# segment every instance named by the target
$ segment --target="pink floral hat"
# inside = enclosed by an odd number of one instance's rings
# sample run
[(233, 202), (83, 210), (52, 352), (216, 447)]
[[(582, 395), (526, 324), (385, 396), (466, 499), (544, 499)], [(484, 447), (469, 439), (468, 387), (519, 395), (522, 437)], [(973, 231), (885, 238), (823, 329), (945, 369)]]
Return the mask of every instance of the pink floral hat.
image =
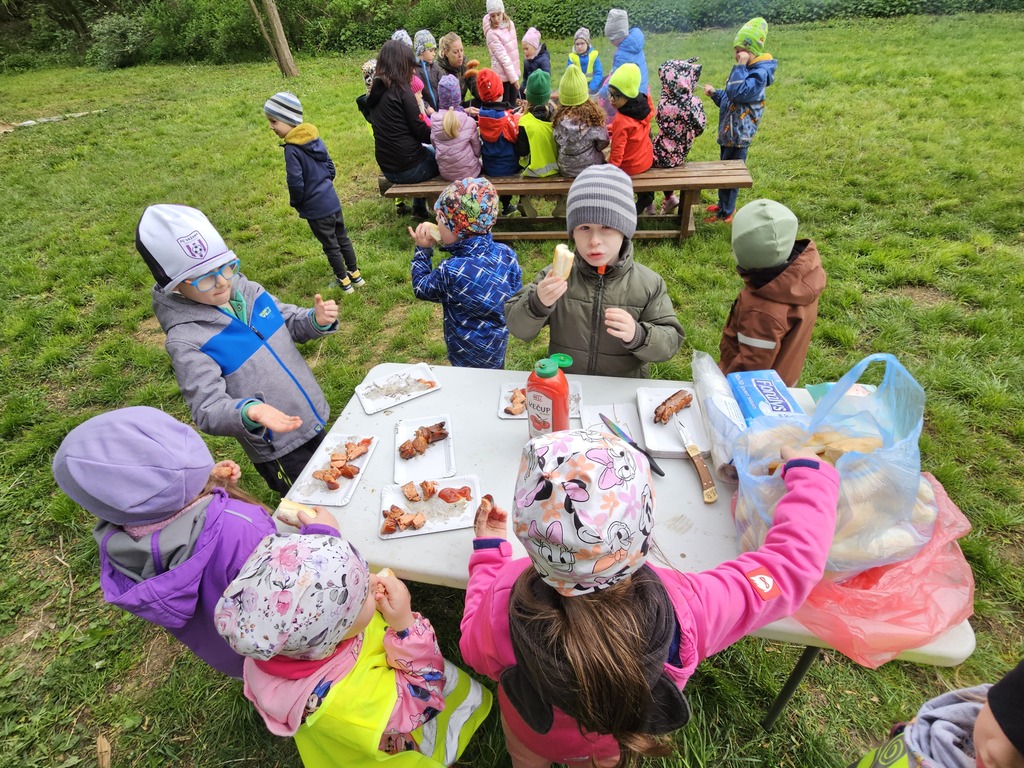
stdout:
[(582, 595), (613, 585), (639, 568), (646, 561), (653, 527), (653, 494), (647, 458), (617, 437), (590, 430), (556, 432), (530, 441), (525, 447), (516, 486), (513, 513), (513, 528), (543, 580), (564, 596)]

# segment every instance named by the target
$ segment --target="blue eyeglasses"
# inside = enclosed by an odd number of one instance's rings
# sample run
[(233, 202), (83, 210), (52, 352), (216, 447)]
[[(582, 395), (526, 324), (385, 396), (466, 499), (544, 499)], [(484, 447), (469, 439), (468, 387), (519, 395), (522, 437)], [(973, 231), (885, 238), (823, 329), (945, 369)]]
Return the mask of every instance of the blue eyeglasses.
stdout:
[(223, 277), (227, 280), (231, 280), (237, 271), (240, 265), (240, 259), (236, 258), (228, 262), (217, 270), (206, 273), (192, 280), (184, 281), (201, 292), (207, 292), (213, 289), (216, 285), (219, 277)]

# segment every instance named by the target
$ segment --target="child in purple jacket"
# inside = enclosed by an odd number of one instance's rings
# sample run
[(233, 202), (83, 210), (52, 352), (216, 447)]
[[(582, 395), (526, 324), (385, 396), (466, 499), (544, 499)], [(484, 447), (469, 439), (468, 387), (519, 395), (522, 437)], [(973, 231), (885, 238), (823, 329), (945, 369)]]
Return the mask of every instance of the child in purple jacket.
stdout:
[(431, 122), (431, 142), (434, 146), (436, 159), (441, 176), (450, 182), (462, 178), (479, 176), (481, 171), (480, 138), (476, 122), (462, 108), (459, 81), (454, 75), (448, 74), (441, 77), (438, 87), (439, 110)]
[(787, 492), (778, 503), (773, 525), (762, 547), (700, 574), (647, 565), (655, 516), (650, 470), (646, 457), (618, 438), (590, 430), (554, 432), (531, 441), (524, 448), (515, 490), (512, 529), (530, 557), (513, 559), (507, 531), (509, 515), (501, 509), (478, 512), (459, 644), (465, 662), (478, 672), (499, 681), (498, 695), (507, 747), (515, 766), (538, 766), (555, 762), (611, 768), (639, 754), (657, 757), (671, 752), (669, 734), (689, 721), (690, 710), (682, 691), (698, 663), (754, 630), (794, 612), (822, 576), (834, 530), (839, 487), (837, 471), (807, 450), (780, 449)]
[(74, 501), (99, 519), (93, 531), (100, 553), (100, 584), (106, 601), (165, 629), (216, 670), (241, 679), (243, 661), (218, 634), (214, 621), (215, 608), (222, 593), (262, 538), (277, 531), (267, 510), (235, 485), (241, 470), (233, 461), (215, 462), (198, 432), (159, 410), (142, 406), (119, 409), (91, 418), (71, 431), (62, 442), (51, 465), (57, 484)]

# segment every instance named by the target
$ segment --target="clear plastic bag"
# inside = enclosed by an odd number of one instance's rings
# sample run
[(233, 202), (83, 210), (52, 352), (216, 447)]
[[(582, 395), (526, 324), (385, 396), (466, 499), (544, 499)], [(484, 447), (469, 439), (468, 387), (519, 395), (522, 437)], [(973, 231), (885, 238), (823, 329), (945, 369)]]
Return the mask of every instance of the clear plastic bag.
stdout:
[(921, 481), (932, 491), (937, 517), (933, 537), (915, 556), (895, 564), (869, 569), (841, 583), (825, 580), (818, 584), (793, 618), (834, 648), (863, 666), (875, 668), (895, 658), (900, 652), (927, 644), (973, 615), (974, 576), (956, 540), (970, 531), (970, 523), (948, 496), (939, 481), (925, 472)]
[[(834, 463), (841, 479), (836, 532), (827, 563), (827, 577), (837, 581), (870, 568), (904, 560), (916, 554), (931, 537), (936, 512), (919, 498), (922, 492), (918, 441), (923, 421), (924, 391), (892, 354), (872, 354), (853, 367), (818, 404), (813, 415), (779, 419), (764, 415), (755, 419), (737, 441), (734, 460), (740, 483), (733, 515), (741, 548), (747, 552), (760, 546), (773, 519), (774, 508), (786, 489), (778, 471), (781, 444), (797, 447), (809, 444), (823, 446), (824, 457)], [(870, 364), (882, 361), (886, 366), (883, 380), (876, 390), (859, 396), (848, 394)]]
[(736, 467), (732, 464), (736, 441), (747, 426), (727, 379), (711, 356), (705, 352), (694, 349), (691, 366), (693, 382), (711, 445), (712, 462), (718, 479), (731, 483), (737, 483)]

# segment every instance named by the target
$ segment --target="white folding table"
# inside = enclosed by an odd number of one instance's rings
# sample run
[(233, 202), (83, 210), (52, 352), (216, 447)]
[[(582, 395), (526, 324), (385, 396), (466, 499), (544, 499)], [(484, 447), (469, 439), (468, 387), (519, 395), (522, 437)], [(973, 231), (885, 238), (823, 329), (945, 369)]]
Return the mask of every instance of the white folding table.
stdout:
[[(499, 506), (510, 510), (523, 444), (529, 439), (527, 421), (498, 418), (500, 391), (505, 382), (525, 382), (528, 372), (431, 366), (440, 385), (437, 390), (371, 415), (366, 414), (358, 398), (353, 395), (326, 437), (329, 445), (332, 435), (375, 435), (380, 441), (349, 504), (329, 509), (337, 517), (342, 535), (354, 543), (374, 570), (388, 565), (401, 579), (465, 589), (473, 535), (472, 528), (399, 538), (382, 537), (379, 533), (382, 518), (381, 489), (395, 481), (395, 421), (449, 414), (448, 428), (453, 440), (457, 475), (478, 475), (482, 493), (490, 493)], [(655, 499), (654, 558), (663, 564), (683, 571), (704, 571), (739, 555), (729, 502), (735, 486), (720, 483), (717, 503), (705, 504), (697, 474), (688, 459), (657, 458), (666, 476), (652, 476)], [(762, 725), (769, 730), (825, 642), (793, 619), (782, 619), (754, 632), (754, 636), (803, 645), (807, 648)], [(954, 666), (965, 660), (974, 650), (976, 636), (966, 620), (927, 645), (901, 653), (899, 659), (940, 666)], [(689, 382), (569, 375), (570, 382), (581, 382), (584, 404), (635, 403), (638, 386), (681, 387)], [(411, 367), (386, 362), (370, 369), (363, 382), (376, 380)], [(803, 407), (814, 407), (805, 390), (792, 390)], [(509, 537), (516, 555), (525, 556), (525, 551), (513, 535)], [(630, 436), (643, 446), (643, 434)]]

